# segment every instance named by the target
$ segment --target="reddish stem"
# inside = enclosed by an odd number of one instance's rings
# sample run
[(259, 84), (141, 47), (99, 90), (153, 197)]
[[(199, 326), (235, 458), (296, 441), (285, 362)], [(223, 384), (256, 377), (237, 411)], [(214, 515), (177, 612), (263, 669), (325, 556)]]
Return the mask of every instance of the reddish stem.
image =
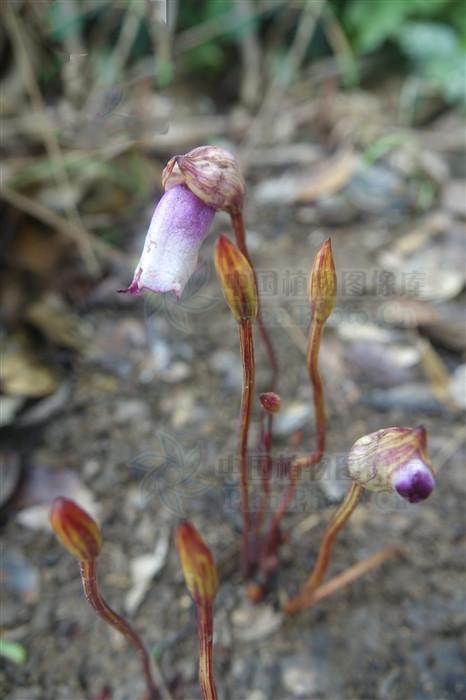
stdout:
[(266, 413), (263, 411), (261, 415), (261, 432), (260, 449), (262, 453), (260, 469), (261, 471), (261, 480), (262, 492), (258, 511), (256, 519), (255, 528), (256, 537), (258, 540), (266, 512), (270, 497), (270, 476), (272, 464), (271, 451), (272, 437), (273, 413)]
[(338, 534), (354, 511), (357, 506), (364, 489), (357, 482), (352, 482), (351, 487), (343, 502), (327, 528), (324, 534), (315, 566), (310, 576), (297, 595), (286, 603), (284, 608), (287, 613), (292, 613), (309, 606), (312, 602), (314, 593), (320, 585), (328, 567), (330, 560), (334, 542)]
[(211, 602), (203, 600), (197, 604), (198, 626), (199, 660), (199, 679), (201, 690), (203, 700), (217, 700), (216, 688), (214, 679), (213, 662), (213, 611)]
[(321, 460), (325, 450), (326, 434), (326, 425), (325, 406), (323, 388), (318, 366), (318, 358), (321, 339), (324, 326), (323, 322), (313, 319), (311, 325), (307, 355), (307, 364), (310, 381), (313, 389), (317, 443), (316, 450), (308, 456), (294, 459), (290, 465), (288, 485), (274, 514), (264, 550), (265, 556), (270, 555), (280, 540), (279, 535), (279, 528), (284, 515), (293, 501), (302, 469), (314, 466)]
[(240, 417), (239, 439), (238, 450), (240, 474), (240, 484), (241, 502), (243, 517), (243, 566), (245, 573), (249, 573), (250, 563), (249, 537), (250, 525), (249, 496), (248, 442), (250, 421), (255, 382), (255, 363), (252, 324), (249, 320), (243, 320), (239, 323), (240, 347), (243, 370), (243, 378)]
[(97, 582), (96, 573), (96, 560), (89, 561), (80, 561), (80, 570), (84, 592), (87, 600), (97, 614), (109, 624), (120, 632), (138, 652), (141, 662), (148, 693), (148, 700), (159, 700), (160, 696), (158, 692), (152, 675), (149, 655), (141, 639), (128, 622), (118, 615), (105, 601), (100, 593)]
[[(261, 337), (264, 343), (269, 359), (272, 371), (271, 391), (275, 391), (278, 382), (279, 370), (278, 362), (276, 354), (269, 335), (261, 315), (261, 306), (260, 302), (259, 289), (257, 288), (258, 300), (258, 308), (257, 321)], [(257, 275), (247, 247), (245, 226), (243, 214), (241, 209), (230, 211), (230, 216), (238, 247), (250, 264), (254, 274), (255, 281), (257, 286)]]

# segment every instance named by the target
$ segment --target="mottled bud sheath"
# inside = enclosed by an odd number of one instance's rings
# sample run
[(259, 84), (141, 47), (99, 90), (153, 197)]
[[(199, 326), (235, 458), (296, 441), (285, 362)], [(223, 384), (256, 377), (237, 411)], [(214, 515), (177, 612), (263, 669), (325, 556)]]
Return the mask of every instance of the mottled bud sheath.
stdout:
[(332, 312), (335, 304), (337, 285), (337, 280), (330, 238), (322, 244), (317, 253), (314, 260), (309, 281), (308, 289), (308, 293), (312, 317), (317, 321), (324, 323)]
[(380, 430), (362, 437), (351, 448), (348, 459), (348, 470), (351, 477), (364, 488), (373, 491), (395, 490), (400, 496), (413, 503), (426, 499), (435, 487), (435, 481), (430, 460), (427, 451), (427, 438), (425, 429), (420, 426), (416, 428), (406, 428), (394, 427)]
[(51, 525), (59, 541), (67, 550), (81, 562), (94, 560), (99, 555), (102, 544), (102, 538), (100, 530), (97, 524), (87, 512), (70, 499), (59, 497), (53, 502), (49, 517)]
[(176, 544), (186, 584), (193, 598), (197, 603), (212, 602), (215, 598), (219, 584), (216, 566), (212, 555), (206, 543), (194, 526), (186, 521), (178, 525), (176, 533)]
[(264, 392), (259, 395), (259, 400), (261, 404), (263, 409), (268, 413), (279, 413), (281, 406), (281, 399), (279, 395), (274, 392)]
[(215, 265), (226, 301), (230, 308), (234, 317), (239, 322), (256, 318), (258, 307), (258, 298), (254, 273), (245, 256), (225, 236), (220, 235), (216, 243), (214, 257)]
[(184, 184), (198, 197), (206, 204), (216, 210), (223, 210), (230, 213), (241, 210), (243, 206), (245, 185), (236, 160), (232, 154), (222, 148), (213, 146), (200, 146), (183, 155), (173, 156), (163, 171), (162, 180), (165, 191), (178, 184)]

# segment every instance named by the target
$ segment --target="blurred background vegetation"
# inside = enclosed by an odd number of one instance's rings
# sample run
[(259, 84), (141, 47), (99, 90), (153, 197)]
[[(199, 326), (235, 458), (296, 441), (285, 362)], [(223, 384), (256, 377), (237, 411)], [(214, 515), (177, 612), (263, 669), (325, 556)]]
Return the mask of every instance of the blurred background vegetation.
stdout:
[[(335, 55), (341, 63), (344, 80), (348, 86), (361, 80), (360, 61), (372, 57), (374, 71), (380, 68), (414, 78), (436, 90), (448, 101), (464, 100), (464, 68), (466, 57), (466, 27), (464, 3), (460, 0), (328, 0), (323, 6), (317, 29), (306, 50), (305, 60), (320, 59)], [(253, 36), (268, 55), (270, 70), (287, 74), (286, 49), (293, 37), (301, 18), (301, 12), (305, 4), (319, 6), (319, 2), (268, 0), (241, 0), (188, 0), (179, 2), (168, 0), (168, 12), (172, 26), (181, 37), (181, 76), (202, 81), (228, 77), (240, 52), (241, 44), (249, 34)], [(152, 53), (150, 15), (143, 0), (128, 0), (112, 3), (101, 0), (85, 0), (73, 3), (56, 0), (46, 4), (46, 12), (41, 17), (41, 31), (49, 44), (50, 54), (42, 66), (40, 78), (49, 84), (60, 75), (60, 60), (54, 50), (67, 43), (73, 35), (83, 36), (91, 42), (93, 36), (98, 38), (95, 70), (103, 81), (111, 81), (120, 66), (112, 60), (112, 48), (118, 40), (122, 41), (122, 31), (131, 35), (125, 58), (127, 66), (133, 66)], [(158, 62), (154, 77), (159, 85), (168, 85), (176, 79), (173, 65), (168, 60)], [(230, 99), (239, 98), (234, 89), (235, 81), (230, 81)], [(124, 20), (129, 10), (134, 15), (132, 24)]]

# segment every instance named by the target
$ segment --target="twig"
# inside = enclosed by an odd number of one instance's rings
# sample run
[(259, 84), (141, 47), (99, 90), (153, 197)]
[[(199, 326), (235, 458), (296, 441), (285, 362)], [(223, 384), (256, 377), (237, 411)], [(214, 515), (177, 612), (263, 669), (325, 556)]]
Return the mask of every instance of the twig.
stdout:
[[(31, 62), (27, 41), (20, 24), (10, 3), (5, 3), (4, 7), (6, 24), (10, 34), (21, 76), (34, 108), (37, 113), (39, 127), (47, 154), (56, 167), (54, 169), (57, 186), (61, 188), (64, 185), (71, 188), (71, 184), (66, 169), (62, 152), (57, 139), (52, 129), (46, 114), (46, 107)], [(76, 243), (90, 272), (97, 272), (99, 267), (90, 235), (83, 227), (78, 211), (73, 203), (69, 203), (66, 210), (67, 217), (73, 223), (74, 237)]]
[(389, 547), (350, 567), (340, 574), (334, 577), (329, 581), (319, 587), (308, 601), (306, 607), (309, 608), (331, 595), (341, 588), (346, 586), (374, 568), (378, 566), (391, 557), (401, 555), (403, 551), (396, 547)]
[[(6, 186), (0, 186), (0, 198), (7, 202), (19, 210), (37, 219), (43, 223), (53, 228), (67, 237), (75, 243), (82, 240), (82, 235), (91, 236), (88, 232), (79, 228), (72, 222), (68, 221), (52, 210), (38, 202)], [(108, 257), (112, 257), (116, 261), (122, 262), (124, 259), (123, 253), (114, 248), (104, 241), (97, 238), (92, 240), (92, 246)]]
[(243, 144), (245, 166), (250, 159), (249, 153), (251, 148), (258, 140), (266, 124), (271, 122), (276, 116), (293, 75), (297, 72), (305, 56), (306, 51), (325, 3), (325, 0), (305, 0), (294, 38), (285, 60), (288, 72), (285, 80), (277, 74), (273, 76), (259, 112), (247, 131), (248, 136)]

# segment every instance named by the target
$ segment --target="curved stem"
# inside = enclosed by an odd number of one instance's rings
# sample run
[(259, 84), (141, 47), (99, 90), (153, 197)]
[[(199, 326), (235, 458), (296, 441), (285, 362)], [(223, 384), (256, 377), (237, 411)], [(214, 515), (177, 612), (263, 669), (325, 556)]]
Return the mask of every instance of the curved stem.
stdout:
[(357, 482), (352, 482), (351, 487), (339, 509), (328, 526), (324, 534), (315, 566), (311, 574), (306, 582), (297, 595), (286, 603), (284, 607), (285, 612), (292, 613), (297, 611), (311, 604), (314, 593), (321, 583), (328, 567), (330, 560), (334, 542), (338, 534), (356, 508), (364, 489)]
[(249, 499), (248, 441), (251, 412), (255, 383), (255, 363), (252, 324), (249, 320), (243, 320), (239, 323), (240, 347), (243, 370), (243, 378), (240, 414), (240, 421), (238, 451), (240, 474), (240, 483), (241, 503), (243, 515), (243, 566), (246, 573), (249, 571), (250, 563), (249, 538), (250, 522)]
[[(279, 370), (278, 362), (276, 354), (269, 335), (262, 318), (259, 291), (257, 288), (258, 299), (258, 306), (257, 321), (260, 334), (266, 348), (272, 371), (271, 391), (275, 391), (278, 382)], [(230, 211), (230, 216), (238, 247), (250, 264), (253, 271), (257, 287), (257, 275), (247, 247), (246, 238), (245, 225), (242, 210)]]
[(138, 652), (141, 662), (148, 693), (149, 700), (159, 700), (159, 695), (152, 675), (149, 655), (141, 639), (128, 622), (118, 615), (105, 601), (99, 591), (96, 576), (96, 564), (95, 560), (80, 562), (80, 571), (84, 592), (87, 600), (97, 614), (109, 624), (120, 632)]
[(203, 601), (198, 604), (197, 614), (198, 618), (199, 663), (199, 678), (203, 700), (217, 700), (217, 696), (214, 678), (213, 663), (213, 614), (211, 602)]

